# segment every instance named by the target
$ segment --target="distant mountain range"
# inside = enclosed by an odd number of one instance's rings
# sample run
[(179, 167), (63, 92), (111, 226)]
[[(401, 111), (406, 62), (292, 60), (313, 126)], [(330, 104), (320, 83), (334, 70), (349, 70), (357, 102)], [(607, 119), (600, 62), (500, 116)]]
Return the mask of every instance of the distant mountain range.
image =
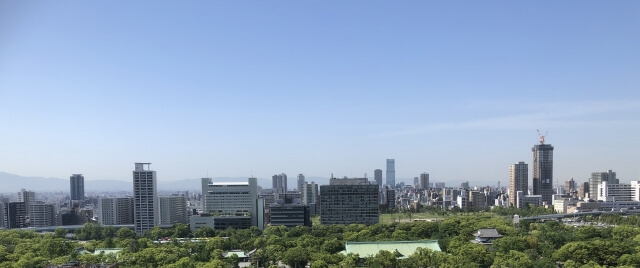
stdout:
[[(0, 193), (14, 193), (24, 189), (39, 192), (55, 192), (60, 191), (67, 192), (71, 189), (69, 179), (37, 177), (28, 177), (2, 172), (0, 172)], [(85, 180), (85, 191), (90, 192), (98, 191), (102, 192), (115, 191), (132, 191), (132, 181), (118, 180)], [(201, 179), (198, 178), (173, 181), (165, 181), (159, 180), (157, 184), (159, 191), (181, 191), (185, 190), (194, 191), (201, 191)], [(219, 178), (213, 178), (213, 182), (246, 182), (248, 178), (240, 177), (223, 177)], [(329, 178), (313, 177), (307, 177), (306, 181), (313, 181), (319, 185), (328, 184)], [(271, 188), (271, 179), (258, 178), (258, 184), (263, 188)], [(294, 188), (296, 184), (296, 178), (288, 177), (288, 184), (289, 188)]]
[[(39, 192), (55, 192), (60, 191), (69, 193), (70, 187), (69, 179), (37, 177), (26, 177), (4, 172), (0, 172), (0, 193), (15, 193), (23, 189)], [(132, 181), (120, 180), (85, 180), (85, 192), (104, 192), (127, 191), (132, 191)], [(201, 178), (195, 178), (189, 179), (170, 181), (159, 180), (157, 184), (159, 191), (201, 191)], [(247, 182), (247, 177), (214, 177), (213, 182)], [(329, 178), (319, 177), (306, 177), (306, 181), (312, 181), (319, 185), (329, 184)], [(258, 178), (258, 182), (259, 186), (266, 189), (272, 187), (271, 178)], [(288, 188), (292, 189), (296, 187), (296, 177), (292, 176), (288, 178)], [(459, 185), (461, 181), (448, 181), (447, 186)], [(410, 181), (405, 179), (396, 181)], [(373, 177), (368, 179), (372, 181)]]

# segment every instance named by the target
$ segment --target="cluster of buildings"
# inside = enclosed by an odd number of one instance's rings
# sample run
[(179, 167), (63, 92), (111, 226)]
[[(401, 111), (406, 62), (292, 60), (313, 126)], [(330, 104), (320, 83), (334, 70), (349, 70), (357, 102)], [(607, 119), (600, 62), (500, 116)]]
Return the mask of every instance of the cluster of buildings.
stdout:
[(573, 178), (565, 181), (563, 185), (554, 184), (553, 171), (553, 146), (544, 143), (544, 136), (541, 136), (540, 143), (531, 148), (533, 153), (532, 183), (529, 187), (528, 165), (522, 161), (510, 166), (510, 176), (508, 192), (508, 206), (522, 208), (530, 205), (539, 206), (546, 206), (553, 205), (554, 210), (558, 213), (569, 213), (599, 210), (609, 210), (632, 209), (640, 208), (640, 183), (632, 180), (629, 184), (621, 183), (616, 177), (616, 173), (611, 170), (603, 172), (592, 172), (590, 177), (586, 182), (576, 183)]
[(156, 172), (150, 169), (150, 163), (136, 163), (133, 172), (133, 194), (86, 198), (84, 191), (84, 177), (80, 174), (73, 174), (70, 178), (70, 198), (64, 202), (47, 202), (36, 200), (34, 191), (20, 190), (16, 203), (0, 196), (0, 228), (16, 228), (79, 225), (95, 220), (103, 225), (130, 227), (140, 234), (157, 226), (168, 227), (178, 223), (189, 224), (193, 231), (205, 226), (216, 229), (257, 227), (262, 230), (266, 225), (299, 226), (311, 226), (311, 216), (319, 215), (321, 224), (349, 224), (356, 223), (370, 225), (378, 223), (380, 212), (404, 209), (417, 209), (424, 205), (446, 209), (481, 210), (496, 206), (528, 207), (553, 205), (557, 213), (566, 213), (596, 210), (625, 209), (640, 207), (640, 183), (636, 180), (628, 184), (620, 183), (614, 171), (594, 172), (588, 181), (578, 184), (572, 179), (565, 181), (563, 187), (554, 186), (553, 169), (553, 146), (544, 142), (542, 135), (539, 143), (532, 147), (532, 177), (529, 181), (529, 165), (523, 161), (509, 166), (509, 184), (507, 188), (495, 187), (470, 187), (468, 182), (461, 183), (459, 187), (447, 187), (444, 182), (430, 182), (429, 174), (425, 172), (414, 178), (412, 186), (401, 182), (396, 184), (395, 171), (395, 159), (386, 159), (385, 181), (381, 169), (374, 170), (374, 178), (370, 182), (366, 175), (362, 178), (336, 178), (332, 175), (328, 185), (319, 185), (312, 181), (307, 181), (303, 174), (297, 175), (295, 188), (289, 188), (287, 174), (272, 175), (272, 188), (263, 189), (258, 186), (257, 179), (252, 177), (245, 182), (224, 182), (206, 178), (201, 179), (201, 193), (158, 195)]
[(88, 198), (85, 195), (83, 174), (73, 174), (70, 178), (70, 195), (68, 200), (57, 200), (49, 202), (37, 200), (35, 192), (22, 189), (17, 196), (17, 201), (13, 201), (6, 197), (0, 198), (0, 227), (8, 229), (17, 228), (44, 228), (54, 226), (60, 226), (77, 227), (89, 222), (96, 221), (103, 225), (116, 226), (124, 226), (134, 228), (139, 234), (156, 226), (171, 226), (177, 223), (188, 223), (188, 218), (190, 211), (186, 195), (158, 196), (157, 192), (155, 171), (149, 170), (149, 163), (136, 163), (133, 173), (133, 196)]

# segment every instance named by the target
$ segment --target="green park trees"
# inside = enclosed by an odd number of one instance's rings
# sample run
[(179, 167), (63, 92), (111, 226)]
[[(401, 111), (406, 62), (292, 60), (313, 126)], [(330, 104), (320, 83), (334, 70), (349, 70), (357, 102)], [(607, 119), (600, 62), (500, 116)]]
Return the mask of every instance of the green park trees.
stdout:
[[(236, 267), (240, 260), (234, 253), (225, 258), (222, 253), (234, 249), (256, 252), (249, 258), (251, 263), (265, 267), (287, 264), (292, 267), (360, 267), (462, 267), (518, 267), (555, 267), (556, 262), (569, 267), (598, 267), (603, 266), (640, 267), (640, 220), (605, 216), (605, 220), (620, 223), (614, 227), (601, 227), (589, 226), (571, 227), (555, 221), (522, 224), (514, 226), (509, 218), (485, 213), (465, 213), (464, 216), (451, 216), (437, 222), (422, 221), (371, 225), (339, 225), (287, 228), (279, 226), (269, 226), (261, 233), (257, 228), (216, 230), (202, 228), (192, 234), (186, 225), (177, 225), (167, 229), (155, 228), (144, 236), (138, 236), (133, 230), (126, 228), (116, 229), (91, 223), (76, 231), (76, 239), (65, 238), (66, 231), (62, 229), (44, 235), (29, 231), (0, 230), (0, 267), (44, 267), (47, 263), (60, 264), (75, 260), (86, 264), (118, 261), (121, 267)], [(441, 251), (420, 248), (412, 254), (398, 258), (397, 252), (381, 251), (370, 257), (344, 253), (346, 241), (377, 241), (438, 239)], [(495, 228), (504, 236), (494, 242), (491, 249), (485, 246), (471, 243), (472, 235), (480, 228)], [(76, 250), (82, 247), (91, 253), (97, 248), (113, 247), (124, 248), (117, 254), (79, 254)], [(154, 238), (170, 238), (163, 243), (157, 243)], [(178, 237), (191, 237), (195, 240), (177, 241)]]

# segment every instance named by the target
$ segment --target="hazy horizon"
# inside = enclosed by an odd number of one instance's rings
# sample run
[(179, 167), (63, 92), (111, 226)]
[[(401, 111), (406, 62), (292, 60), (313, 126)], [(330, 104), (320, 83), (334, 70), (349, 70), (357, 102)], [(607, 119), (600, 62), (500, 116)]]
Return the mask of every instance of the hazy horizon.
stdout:
[(359, 177), (385, 167), (386, 158), (396, 159), (396, 178), (411, 179), (426, 171), (432, 182), (461, 181), (508, 184), (509, 165), (522, 161), (532, 166), (532, 147), (538, 143), (537, 129), (548, 134), (547, 143), (554, 146), (554, 184), (571, 178), (584, 182), (592, 172), (614, 170), (622, 181), (640, 180), (640, 74), (640, 16), (640, 2), (554, 1), (522, 2), (381, 2), (361, 1), (339, 2), (207, 2), (170, 3), (150, 1), (70, 2), (5, 1), (0, 7), (0, 171), (19, 175), (64, 178), (76, 173), (84, 174), (87, 180), (129, 179), (135, 162), (151, 162), (159, 181), (207, 177), (266, 177), (285, 172), (293, 182), (297, 173), (321, 177)]

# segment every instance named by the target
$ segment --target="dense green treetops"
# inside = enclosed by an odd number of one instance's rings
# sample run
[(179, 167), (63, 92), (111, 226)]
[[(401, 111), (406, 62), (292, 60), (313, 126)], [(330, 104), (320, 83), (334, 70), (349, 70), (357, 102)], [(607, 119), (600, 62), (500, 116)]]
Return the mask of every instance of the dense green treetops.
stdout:
[[(286, 228), (282, 227), (268, 227), (262, 232), (256, 228), (217, 230), (203, 228), (192, 234), (186, 226), (179, 224), (169, 229), (155, 228), (142, 236), (138, 236), (130, 229), (118, 229), (89, 224), (75, 233), (77, 241), (65, 238), (66, 231), (60, 229), (45, 235), (29, 231), (6, 230), (0, 231), (0, 267), (44, 267), (48, 264), (63, 264), (75, 260), (84, 263), (106, 263), (118, 261), (122, 267), (237, 267), (240, 260), (235, 253), (224, 259), (222, 252), (240, 248), (246, 252), (256, 249), (250, 260), (254, 266), (269, 267), (285, 264), (294, 267), (303, 267), (309, 264), (313, 267), (503, 267), (556, 267), (557, 262), (567, 267), (640, 267), (640, 217), (604, 216), (589, 218), (590, 220), (617, 225), (605, 227), (584, 226), (574, 227), (553, 221), (542, 223), (523, 222), (517, 226), (512, 225), (510, 217), (467, 212), (464, 216), (450, 216), (438, 222), (423, 221), (372, 225), (340, 225)], [(429, 240), (436, 239), (442, 251), (419, 248), (410, 255), (399, 259), (395, 252), (382, 250), (366, 257), (355, 254), (342, 255), (346, 241), (374, 241)], [(491, 250), (485, 246), (471, 243), (472, 234), (481, 228), (496, 228), (504, 237), (495, 241)], [(123, 248), (117, 253), (103, 254), (95, 253), (96, 248), (115, 248)], [(169, 238), (169, 243), (154, 243), (159, 238)], [(80, 254), (79, 247), (95, 254)], [(199, 240), (177, 240), (184, 237), (191, 237)]]

